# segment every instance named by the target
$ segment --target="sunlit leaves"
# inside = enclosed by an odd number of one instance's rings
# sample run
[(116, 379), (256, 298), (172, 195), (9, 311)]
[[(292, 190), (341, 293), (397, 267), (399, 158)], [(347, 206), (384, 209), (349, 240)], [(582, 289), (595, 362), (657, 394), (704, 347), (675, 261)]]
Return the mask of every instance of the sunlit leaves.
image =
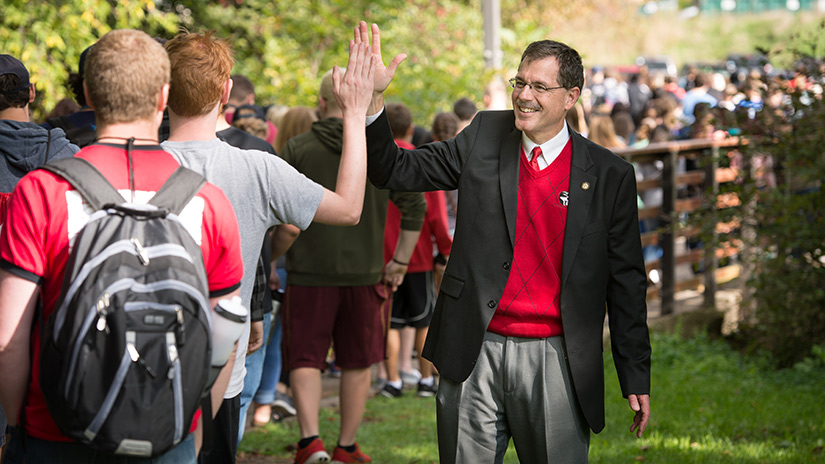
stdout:
[(172, 33), (178, 28), (177, 16), (161, 12), (152, 0), (77, 0), (65, 2), (56, 2), (40, 0), (4, 0), (0, 16), (0, 50), (21, 59), (28, 68), (37, 90), (37, 99), (33, 107), (35, 120), (39, 118), (60, 99), (71, 96), (65, 85), (69, 72), (76, 72), (80, 53), (102, 35), (114, 28), (134, 28), (144, 30), (153, 35)]

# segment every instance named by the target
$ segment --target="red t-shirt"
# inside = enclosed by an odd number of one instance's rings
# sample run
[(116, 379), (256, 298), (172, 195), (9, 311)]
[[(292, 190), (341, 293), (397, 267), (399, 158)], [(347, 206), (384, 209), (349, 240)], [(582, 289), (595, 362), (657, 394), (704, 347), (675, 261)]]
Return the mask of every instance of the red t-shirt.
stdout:
[[(0, 232), (0, 267), (39, 284), (43, 303), (43, 321), (53, 312), (60, 293), (69, 253), (69, 242), (88, 220), (89, 209), (85, 207), (79, 194), (63, 178), (39, 169), (19, 180), (8, 207), (7, 221)], [(214, 297), (229, 293), (238, 288), (243, 274), (238, 226), (232, 205), (220, 189), (208, 182), (181, 213), (180, 218), (201, 248), (208, 277), (210, 296)], [(133, 150), (136, 203), (146, 203), (180, 164), (158, 146), (136, 146)], [(48, 412), (39, 384), (40, 327), (35, 327), (31, 341), (33, 349), (31, 380), (27, 392), (25, 408), (27, 433), (39, 439), (55, 441), (71, 441), (61, 433)], [(129, 196), (129, 180), (126, 151), (123, 145), (94, 144), (84, 148), (75, 156), (89, 160), (123, 195)]]
[[(449, 255), (452, 243), (452, 239), (449, 234), (446, 205), (446, 199), (443, 191), (424, 192), (427, 205), (426, 215), (422, 226), (420, 235), (407, 269), (408, 273), (424, 272), (433, 270), (433, 259), (435, 250), (444, 255)], [(401, 223), (401, 211), (390, 201), (388, 207), (384, 237), (384, 252), (385, 262), (389, 262), (393, 257), (400, 233)], [(414, 149), (414, 146), (401, 140), (394, 140), (400, 148)]]
[(12, 193), (0, 193), (0, 228), (4, 224), (8, 203)]
[(543, 338), (562, 334), (560, 303), (562, 256), (566, 222), (572, 150), (572, 144), (569, 140), (557, 158), (545, 169), (538, 171), (530, 167), (522, 150), (519, 176), (514, 261), (499, 305), (488, 327), (489, 331), (506, 336)]

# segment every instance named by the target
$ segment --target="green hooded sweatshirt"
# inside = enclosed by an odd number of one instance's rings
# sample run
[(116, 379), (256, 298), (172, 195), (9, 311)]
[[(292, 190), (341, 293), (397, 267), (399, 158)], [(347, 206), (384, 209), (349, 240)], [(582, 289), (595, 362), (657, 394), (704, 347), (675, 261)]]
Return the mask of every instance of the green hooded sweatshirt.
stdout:
[[(377, 189), (367, 180), (362, 216), (357, 226), (336, 226), (314, 223), (302, 232), (286, 254), (287, 261), (288, 283), (303, 286), (363, 286), (376, 284), (381, 280), (384, 263), (383, 244), (388, 202), (391, 198), (402, 213), (401, 228), (405, 230), (420, 230), (426, 211), (426, 203), (422, 192), (395, 192)], [(327, 118), (313, 123), (310, 131), (290, 139), (281, 155), (283, 159), (309, 178), (331, 190), (335, 189), (343, 141), (343, 121), (338, 118)]]

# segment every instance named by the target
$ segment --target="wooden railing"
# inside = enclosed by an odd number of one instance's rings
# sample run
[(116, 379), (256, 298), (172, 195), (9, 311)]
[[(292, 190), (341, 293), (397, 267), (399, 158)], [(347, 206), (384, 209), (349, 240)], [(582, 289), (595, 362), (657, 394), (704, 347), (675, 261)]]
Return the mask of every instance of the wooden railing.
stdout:
[[(719, 195), (719, 183), (732, 182), (736, 177), (736, 172), (730, 168), (720, 168), (720, 160), (738, 148), (744, 141), (737, 138), (729, 138), (721, 140), (699, 139), (650, 144), (646, 148), (613, 150), (616, 154), (635, 164), (642, 171), (656, 171), (657, 175), (637, 181), (637, 190), (642, 196), (661, 187), (661, 204), (652, 206), (646, 205), (639, 210), (639, 221), (658, 222), (657, 227), (641, 233), (642, 247), (655, 246), (661, 247), (661, 258), (646, 260), (645, 265), (649, 280), (648, 299), (661, 298), (661, 314), (673, 314), (676, 292), (689, 289), (703, 290), (705, 306), (715, 306), (715, 295), (719, 282), (737, 277), (740, 271), (739, 264), (718, 268), (718, 259), (737, 254), (740, 246), (739, 242), (731, 241), (720, 248), (709, 246), (693, 250), (677, 249), (677, 243), (697, 236), (704, 225), (697, 223), (695, 212), (735, 205), (738, 200), (734, 195)], [(677, 267), (694, 264), (703, 269), (701, 274), (686, 276), (677, 276)], [(728, 230), (736, 225), (718, 223), (711, 230)], [(678, 167), (691, 163), (699, 168), (691, 170), (683, 170)], [(711, 197), (716, 197), (716, 201), (710, 201)]]

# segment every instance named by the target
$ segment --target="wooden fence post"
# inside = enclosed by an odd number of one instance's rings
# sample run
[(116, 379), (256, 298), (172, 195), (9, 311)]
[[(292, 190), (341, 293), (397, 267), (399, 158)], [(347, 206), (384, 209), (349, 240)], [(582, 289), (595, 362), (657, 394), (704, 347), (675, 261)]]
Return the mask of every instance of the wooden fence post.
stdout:
[(677, 188), (676, 181), (676, 170), (678, 154), (678, 147), (673, 147), (663, 158), (663, 169), (661, 178), (663, 193), (663, 199), (661, 209), (662, 214), (663, 232), (660, 237), (660, 245), (662, 249), (662, 256), (660, 260), (660, 268), (662, 275), (661, 300), (661, 314), (665, 315), (674, 313), (675, 300), (675, 270), (676, 266), (674, 221), (675, 217)]
[[(715, 308), (716, 299), (715, 298), (718, 287), (716, 276), (716, 270), (718, 266), (718, 260), (716, 256), (716, 240), (718, 236), (715, 223), (709, 227), (713, 227), (710, 243), (705, 243), (704, 248), (704, 259), (703, 263), (704, 271), (704, 306), (707, 308)], [(716, 176), (716, 168), (719, 162), (719, 156), (720, 150), (718, 146), (714, 145), (711, 149), (711, 158), (705, 167), (705, 183), (706, 187), (705, 191), (708, 196), (708, 206), (711, 212), (717, 211), (718, 207), (717, 203), (719, 191), (719, 185)]]

